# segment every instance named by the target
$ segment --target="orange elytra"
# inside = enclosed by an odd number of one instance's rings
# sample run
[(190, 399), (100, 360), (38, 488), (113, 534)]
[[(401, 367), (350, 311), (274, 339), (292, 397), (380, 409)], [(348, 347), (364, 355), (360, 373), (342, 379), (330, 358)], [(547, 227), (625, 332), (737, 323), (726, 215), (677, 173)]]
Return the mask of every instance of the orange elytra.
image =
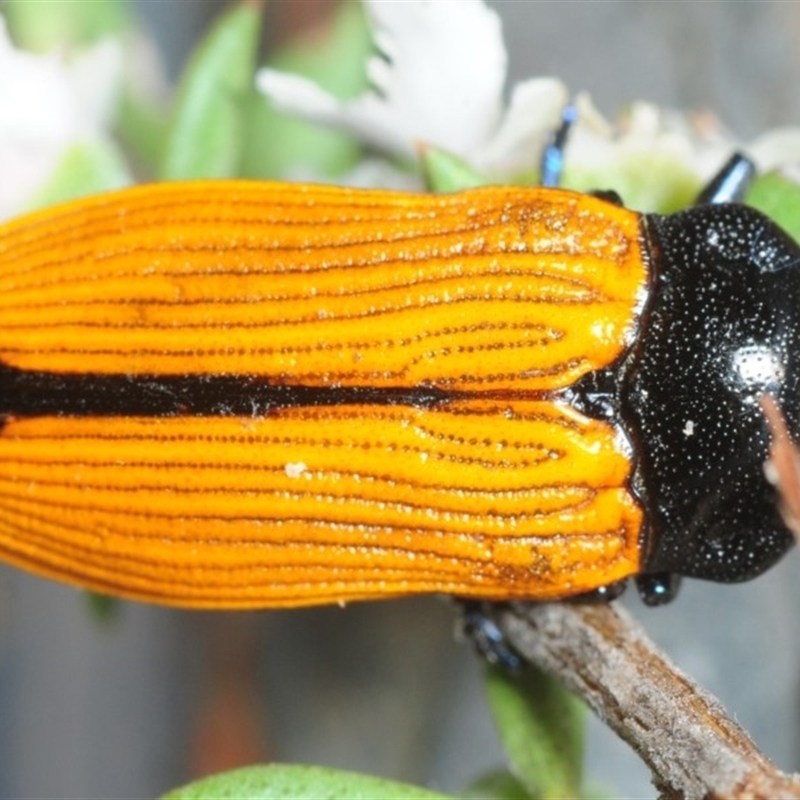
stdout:
[[(696, 367), (672, 368), (670, 358), (686, 359), (663, 305), (684, 300), (662, 299), (708, 232), (742, 238), (757, 223), (773, 247), (772, 266), (797, 261), (797, 247), (770, 222), (744, 206), (705, 206), (668, 217), (644, 216), (597, 197), (549, 188), (488, 188), (438, 195), (238, 181), (211, 181), (143, 186), (71, 202), (0, 225), (0, 559), (36, 573), (111, 594), (159, 603), (208, 608), (280, 607), (440, 592), (475, 599), (552, 599), (589, 592), (630, 577), (680, 573), (733, 581), (765, 569), (789, 545), (776, 515), (765, 523), (774, 533), (762, 557), (733, 563), (730, 549), (705, 573), (706, 550), (669, 528), (690, 526), (700, 502), (682, 486), (677, 462), (692, 470), (690, 446), (704, 446), (709, 409), (687, 417)], [(676, 405), (680, 430), (661, 430), (647, 399)], [(780, 292), (792, 302), (800, 291), (796, 264), (781, 271)], [(780, 401), (797, 369), (767, 374)], [(731, 360), (762, 343), (763, 337), (737, 334)], [(712, 312), (716, 304), (693, 275), (688, 280)], [(732, 223), (718, 216), (725, 208), (739, 214)], [(666, 457), (664, 448), (675, 439), (679, 450)], [(759, 448), (764, 420), (753, 435)]]

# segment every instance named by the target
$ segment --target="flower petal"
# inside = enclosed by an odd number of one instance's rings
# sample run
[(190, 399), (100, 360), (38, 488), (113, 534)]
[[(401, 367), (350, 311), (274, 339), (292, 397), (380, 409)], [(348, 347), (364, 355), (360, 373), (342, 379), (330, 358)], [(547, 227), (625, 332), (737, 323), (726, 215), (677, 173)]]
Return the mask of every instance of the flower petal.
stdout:
[(409, 138), (397, 113), (373, 94), (366, 94), (355, 100), (344, 104), (308, 79), (264, 67), (256, 75), (257, 88), (267, 95), (279, 110), (350, 134), (374, 148), (394, 155), (413, 156), (413, 140)]
[(502, 91), (506, 70), (506, 57), (498, 15), (480, 0), (408, 0), (398, 3), (371, 1), (365, 4), (373, 27), (375, 42), (383, 56), (371, 59), (367, 71), (374, 89), (351, 102), (341, 103), (305, 80), (264, 69), (257, 76), (257, 85), (282, 110), (353, 133), (369, 144), (395, 155), (413, 156), (415, 142), (426, 141), (465, 157), (479, 151), (496, 130), (502, 107)]
[(764, 173), (780, 168), (784, 169), (793, 167), (795, 172), (800, 164), (800, 128), (794, 127), (782, 127), (767, 132), (758, 137), (745, 148), (747, 152), (755, 161), (760, 172)]
[(647, 103), (634, 103), (616, 126), (609, 124), (594, 107), (587, 95), (577, 97), (578, 119), (568, 142), (566, 158), (566, 184), (579, 190), (613, 189), (619, 193), (626, 205), (641, 211), (671, 211), (689, 204), (703, 183), (716, 171), (732, 149), (732, 142), (713, 121), (702, 129), (685, 116), (664, 110)]
[(121, 52), (114, 42), (102, 42), (68, 62), (60, 53), (37, 55), (16, 49), (9, 38), (4, 19), (0, 17), (0, 119), (0, 219), (24, 207), (27, 200), (50, 175), (61, 157), (71, 145), (102, 135), (108, 124), (122, 63)]
[(482, 150), (476, 153), (472, 161), (473, 165), (485, 173), (507, 176), (525, 169), (538, 167), (538, 160), (545, 145), (560, 123), (563, 111), (568, 101), (568, 90), (562, 82), (553, 78), (534, 78), (516, 85), (512, 93), (509, 105), (497, 130)]

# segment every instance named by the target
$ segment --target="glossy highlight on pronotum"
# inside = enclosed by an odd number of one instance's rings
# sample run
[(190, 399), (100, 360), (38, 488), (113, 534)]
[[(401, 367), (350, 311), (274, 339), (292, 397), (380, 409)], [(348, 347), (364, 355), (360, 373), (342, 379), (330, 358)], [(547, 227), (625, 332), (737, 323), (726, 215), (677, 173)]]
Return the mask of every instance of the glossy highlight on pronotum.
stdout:
[(795, 434), (800, 416), (800, 248), (773, 223), (743, 204), (724, 202), (727, 170), (702, 203), (675, 215), (639, 215), (611, 199), (552, 188), (491, 187), (440, 195), (240, 181), (170, 183), (132, 188), (55, 207), (0, 225), (0, 559), (33, 572), (103, 592), (159, 603), (210, 608), (271, 607), (344, 602), (433, 592), (487, 600), (560, 598), (604, 589), (635, 575), (648, 603), (669, 599), (674, 574), (732, 582), (753, 577), (771, 566), (792, 543), (762, 470), (770, 435), (757, 398), (766, 392), (776, 399)]

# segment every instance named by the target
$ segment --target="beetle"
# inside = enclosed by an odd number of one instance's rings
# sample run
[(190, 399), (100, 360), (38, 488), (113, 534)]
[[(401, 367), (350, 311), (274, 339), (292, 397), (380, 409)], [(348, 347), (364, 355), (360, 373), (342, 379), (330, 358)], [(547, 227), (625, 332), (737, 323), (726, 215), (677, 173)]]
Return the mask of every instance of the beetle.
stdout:
[(774, 223), (738, 200), (753, 168), (736, 156), (692, 208), (672, 215), (636, 214), (608, 193), (580, 194), (553, 187), (489, 187), (442, 195), (241, 181), (199, 181), (134, 187), (35, 212), (0, 227), (0, 558), (24, 569), (102, 592), (157, 603), (210, 608), (276, 607), (353, 601), (435, 592), (473, 600), (554, 599), (594, 592), (610, 596), (632, 575), (648, 604), (674, 596), (678, 575), (733, 582), (757, 576), (780, 558), (792, 542), (762, 471), (770, 435), (757, 401), (764, 392), (775, 397), (795, 434), (800, 424), (800, 247)]

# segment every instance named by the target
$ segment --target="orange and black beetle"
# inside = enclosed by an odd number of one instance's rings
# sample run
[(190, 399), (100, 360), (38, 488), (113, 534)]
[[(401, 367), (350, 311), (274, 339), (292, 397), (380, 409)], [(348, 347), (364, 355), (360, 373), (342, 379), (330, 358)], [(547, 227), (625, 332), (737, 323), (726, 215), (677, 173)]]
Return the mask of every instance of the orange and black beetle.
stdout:
[(697, 207), (669, 216), (636, 214), (607, 199), (550, 188), (483, 188), (445, 196), (234, 181), (152, 185), (85, 199), (17, 219), (0, 227), (0, 558), (35, 572), (113, 594), (175, 605), (222, 608), (303, 605), (436, 592), (474, 599), (549, 599), (596, 591), (634, 575), (651, 604), (672, 596), (672, 574), (735, 582), (758, 575), (792, 544), (762, 472), (770, 436), (756, 399), (765, 392), (776, 397), (795, 432), (800, 420), (800, 247), (771, 221), (747, 206), (726, 202), (729, 181), (747, 162), (736, 159)]

